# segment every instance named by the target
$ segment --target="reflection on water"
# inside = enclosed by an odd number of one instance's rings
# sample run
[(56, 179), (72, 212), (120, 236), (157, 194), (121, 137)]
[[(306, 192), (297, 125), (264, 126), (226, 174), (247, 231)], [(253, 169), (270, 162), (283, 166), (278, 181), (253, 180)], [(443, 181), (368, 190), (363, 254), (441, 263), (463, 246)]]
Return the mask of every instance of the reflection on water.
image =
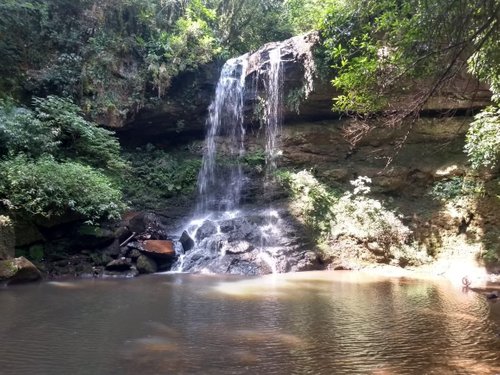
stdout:
[(5, 374), (354, 374), (499, 374), (500, 370), (499, 304), (491, 304), (475, 293), (465, 293), (444, 283), (396, 278), (389, 279), (350, 272), (312, 272), (252, 278), (178, 274), (153, 276), (130, 280), (56, 282), (0, 289), (0, 373)]

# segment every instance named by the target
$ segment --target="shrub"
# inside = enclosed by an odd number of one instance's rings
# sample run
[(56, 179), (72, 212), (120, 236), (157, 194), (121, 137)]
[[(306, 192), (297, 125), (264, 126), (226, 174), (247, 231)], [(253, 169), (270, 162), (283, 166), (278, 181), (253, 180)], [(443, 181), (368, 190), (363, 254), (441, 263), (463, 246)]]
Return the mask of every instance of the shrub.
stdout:
[(339, 199), (333, 191), (329, 190), (316, 179), (309, 171), (304, 170), (296, 173), (285, 171), (278, 172), (278, 179), (291, 193), (294, 199), (294, 209), (297, 210), (299, 215), (306, 225), (310, 228), (320, 241), (327, 240), (330, 236), (332, 224), (335, 219), (335, 215), (334, 206)]
[(470, 178), (466, 178), (458, 176), (446, 180), (435, 182), (429, 194), (435, 199), (443, 202), (458, 199), (462, 197), (477, 197), (484, 194), (484, 182)]
[(120, 191), (112, 182), (110, 178), (90, 167), (74, 162), (58, 162), (50, 156), (46, 156), (33, 161), (22, 155), (0, 163), (0, 201), (11, 210), (27, 215), (37, 215), (48, 218), (55, 216), (60, 216), (72, 212), (92, 220), (104, 218), (118, 218), (121, 210), (125, 208), (122, 202), (122, 196)]
[(467, 134), (466, 141), (465, 150), (473, 167), (477, 168), (481, 166), (492, 168), (496, 165), (500, 154), (500, 108), (491, 106), (485, 109), (475, 116), (475, 120), (471, 124)]
[(428, 255), (408, 244), (411, 234), (410, 229), (404, 225), (399, 217), (392, 211), (383, 206), (380, 201), (368, 197), (371, 180), (367, 177), (360, 177), (351, 183), (354, 187), (353, 192), (346, 192), (341, 195), (329, 189), (318, 181), (309, 171), (304, 170), (296, 173), (280, 171), (278, 178), (293, 196), (292, 207), (301, 220), (313, 231), (318, 242), (323, 244), (350, 238), (354, 239), (355, 243), (368, 245), (371, 241), (379, 244), (384, 252), (386, 258), (400, 265), (419, 264), (428, 260)]

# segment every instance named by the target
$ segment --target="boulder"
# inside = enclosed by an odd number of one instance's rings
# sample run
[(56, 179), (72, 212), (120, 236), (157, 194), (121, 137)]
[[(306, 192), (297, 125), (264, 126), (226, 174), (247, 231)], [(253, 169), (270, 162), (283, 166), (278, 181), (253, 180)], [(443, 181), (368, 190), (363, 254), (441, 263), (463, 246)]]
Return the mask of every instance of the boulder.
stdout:
[(216, 233), (217, 233), (217, 228), (215, 224), (211, 221), (207, 220), (197, 229), (195, 237), (198, 242)]
[(246, 241), (236, 241), (224, 245), (222, 251), (229, 254), (239, 254), (247, 252), (253, 250), (253, 245)]
[(156, 262), (152, 259), (151, 258), (144, 255), (142, 255), (137, 258), (137, 262), (136, 266), (139, 273), (144, 274), (148, 274), (157, 272), (158, 268), (158, 266)]
[(22, 257), (12, 259), (0, 261), (0, 281), (5, 281), (9, 284), (29, 282), (35, 281), (41, 279), (41, 273), (30, 261), (23, 257)]
[(117, 258), (120, 254), (120, 248), (119, 241), (120, 240), (116, 239), (110, 245), (103, 250), (103, 253), (107, 255), (112, 258)]
[(151, 239), (156, 240), (162, 239), (167, 237), (167, 234), (163, 226), (159, 217), (153, 213), (145, 212), (134, 212), (136, 213), (131, 213), (126, 216), (125, 221), (129, 231), (139, 234), (147, 234)]
[(187, 232), (188, 231), (183, 231), (183, 232), (179, 240), (181, 244), (184, 251), (185, 252), (186, 252), (190, 250), (195, 246), (195, 242), (194, 241), (189, 235)]
[(117, 271), (121, 272), (125, 271), (130, 270), (132, 266), (131, 259), (129, 258), (121, 257), (123, 258), (116, 259), (110, 262), (106, 265), (106, 270), (111, 271)]
[(175, 258), (176, 254), (173, 242), (170, 240), (147, 240), (143, 242), (142, 247), (140, 251), (151, 257), (155, 259), (166, 259)]
[(8, 217), (0, 215), (0, 260), (5, 259), (9, 259), (14, 257), (15, 239), (15, 234), (13, 225), (11, 221)]
[(86, 224), (82, 224), (78, 229), (76, 234), (77, 238), (77, 242), (83, 246), (84, 244), (86, 248), (99, 248), (110, 245), (115, 239), (114, 232), (108, 229), (97, 226)]

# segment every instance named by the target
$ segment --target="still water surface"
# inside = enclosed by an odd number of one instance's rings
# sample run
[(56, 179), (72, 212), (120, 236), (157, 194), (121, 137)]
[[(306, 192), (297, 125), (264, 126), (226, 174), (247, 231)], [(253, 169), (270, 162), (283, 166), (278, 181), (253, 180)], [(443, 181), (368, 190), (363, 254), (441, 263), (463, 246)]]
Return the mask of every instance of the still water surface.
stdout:
[(242, 278), (181, 274), (157, 275), (130, 280), (87, 280), (43, 283), (0, 289), (0, 374), (97, 374), (387, 374), (500, 374), (500, 303), (492, 304), (473, 292), (466, 293), (446, 283), (370, 276), (362, 273), (337, 272), (312, 272), (254, 278)]

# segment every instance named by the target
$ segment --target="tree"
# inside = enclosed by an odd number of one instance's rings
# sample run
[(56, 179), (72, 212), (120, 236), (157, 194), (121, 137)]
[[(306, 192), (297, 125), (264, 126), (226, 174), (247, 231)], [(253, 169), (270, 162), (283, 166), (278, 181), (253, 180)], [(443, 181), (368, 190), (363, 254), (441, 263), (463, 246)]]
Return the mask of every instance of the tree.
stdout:
[[(500, 48), (498, 36), (500, 31), (500, 0), (438, 0), (434, 1), (408, 0), (357, 0), (349, 2), (330, 1), (321, 28), (325, 46), (336, 75), (332, 84), (343, 92), (334, 99), (334, 109), (364, 117), (378, 112), (385, 116), (391, 125), (399, 125), (405, 120), (415, 118), (431, 97), (450, 81), (466, 69), (491, 86), (494, 101), (498, 100), (500, 76)], [(409, 92), (414, 93), (409, 105), (397, 109), (398, 97)], [(426, 80), (429, 85), (421, 85)]]

